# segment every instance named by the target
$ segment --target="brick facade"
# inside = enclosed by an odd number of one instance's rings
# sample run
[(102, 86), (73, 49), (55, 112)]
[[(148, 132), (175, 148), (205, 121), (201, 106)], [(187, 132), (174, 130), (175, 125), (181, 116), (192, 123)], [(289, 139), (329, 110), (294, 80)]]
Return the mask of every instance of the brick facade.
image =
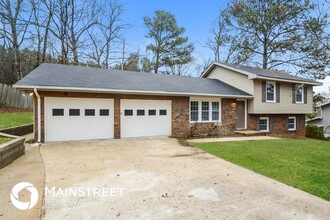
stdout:
[(232, 102), (235, 102), (235, 99), (222, 99), (221, 104), (221, 123), (219, 122), (194, 123), (191, 123), (190, 128), (191, 131), (190, 136), (193, 137), (199, 137), (220, 136), (231, 136), (236, 135), (232, 132), (236, 130), (236, 109), (231, 106)]
[[(269, 117), (269, 132), (268, 134), (272, 136), (287, 137), (298, 137), (302, 138), (305, 137), (305, 116), (304, 114), (294, 115), (284, 115), (280, 114), (268, 115), (262, 114), (264, 115), (257, 115), (249, 114), (248, 117), (248, 129), (251, 130), (259, 130), (258, 126), (258, 122), (260, 117)], [(290, 116), (295, 116), (297, 122), (295, 131), (289, 131), (288, 128), (288, 117), (292, 117)]]
[[(44, 103), (44, 97), (60, 97), (83, 98), (101, 98), (114, 99), (114, 138), (118, 139), (121, 137), (120, 130), (120, 99), (165, 100), (171, 100), (172, 104), (172, 137), (197, 137), (220, 136), (233, 136), (236, 129), (236, 108), (231, 104), (237, 100), (235, 99), (231, 99), (223, 98), (221, 102), (221, 122), (189, 123), (189, 97), (169, 96), (137, 95), (120, 94), (98, 93), (65, 92), (47, 91), (40, 91), (41, 101), (41, 141), (45, 142)], [(258, 130), (257, 123), (259, 117), (270, 117), (270, 134), (276, 136), (299, 137), (303, 137), (305, 132), (305, 115), (254, 115), (248, 114), (248, 130)], [(297, 131), (287, 131), (287, 118), (290, 116), (297, 116)], [(37, 99), (34, 95), (34, 103), (35, 113), (34, 117), (35, 127), (35, 139), (37, 139), (38, 128), (37, 123)]]

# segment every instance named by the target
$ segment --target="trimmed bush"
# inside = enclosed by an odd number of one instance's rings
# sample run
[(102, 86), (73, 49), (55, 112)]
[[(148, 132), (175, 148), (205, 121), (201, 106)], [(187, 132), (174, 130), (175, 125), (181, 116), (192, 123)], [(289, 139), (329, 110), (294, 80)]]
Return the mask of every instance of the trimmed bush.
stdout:
[(315, 125), (307, 125), (305, 129), (305, 136), (309, 138), (324, 140), (325, 140), (325, 137), (323, 133), (323, 129)]

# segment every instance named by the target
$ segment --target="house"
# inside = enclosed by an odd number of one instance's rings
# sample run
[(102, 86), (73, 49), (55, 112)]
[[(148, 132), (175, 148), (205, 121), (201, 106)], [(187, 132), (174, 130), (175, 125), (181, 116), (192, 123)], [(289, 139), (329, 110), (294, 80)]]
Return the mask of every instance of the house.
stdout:
[(330, 126), (330, 102), (327, 102), (322, 104), (318, 107), (320, 110), (320, 116), (312, 119), (306, 120), (307, 124), (312, 124), (317, 125), (321, 127), (323, 127), (324, 131)]
[(55, 64), (42, 64), (13, 86), (18, 89), (34, 93), (34, 106), (35, 138), (40, 142), (74, 140), (118, 138), (152, 136), (163, 135), (179, 137), (221, 135), (232, 135), (236, 130), (245, 129), (254, 130), (282, 136), (304, 136), (305, 114), (312, 112), (312, 87), (321, 84), (314, 81), (278, 72), (214, 62), (199, 78), (174, 76), (147, 73), (112, 70)]

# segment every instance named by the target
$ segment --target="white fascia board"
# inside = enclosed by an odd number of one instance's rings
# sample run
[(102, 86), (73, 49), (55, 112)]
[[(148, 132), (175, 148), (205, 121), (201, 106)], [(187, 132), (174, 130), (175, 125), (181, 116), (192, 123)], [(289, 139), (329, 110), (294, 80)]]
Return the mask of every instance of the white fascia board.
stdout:
[(63, 91), (84, 92), (91, 92), (95, 93), (100, 92), (110, 93), (125, 94), (136, 94), (161, 95), (182, 96), (208, 96), (215, 97), (234, 98), (240, 98), (253, 99), (253, 96), (245, 95), (235, 95), (215, 94), (193, 93), (168, 92), (164, 91), (151, 91), (129, 90), (108, 89), (92, 88), (86, 88), (72, 87), (40, 86), (25, 86), (15, 85), (12, 87), (19, 89), (21, 89), (32, 90), (36, 88), (40, 91)]
[(283, 79), (268, 77), (260, 76), (257, 75), (249, 77), (249, 79), (263, 79), (273, 81), (285, 82), (292, 83), (303, 84), (317, 86), (322, 86), (323, 84), (324, 83), (316, 82), (311, 82), (295, 80)]
[(239, 73), (249, 76), (249, 79), (255, 75), (255, 74), (250, 73), (246, 71), (234, 68), (217, 62), (213, 62), (202, 74), (200, 77), (201, 78), (202, 78), (207, 74), (208, 74), (210, 70), (216, 66), (222, 67)]
[(248, 76), (248, 79), (252, 80), (255, 79), (264, 79), (268, 80), (285, 82), (294, 83), (301, 83), (316, 86), (322, 86), (323, 84), (324, 83), (316, 82), (309, 82), (296, 80), (282, 79), (269, 77), (259, 76), (256, 74), (252, 73), (242, 70), (227, 66), (227, 65), (222, 64), (215, 62), (213, 62), (203, 73), (200, 77), (201, 78), (202, 78), (207, 74), (209, 73), (210, 69), (211, 69), (215, 66), (219, 66), (236, 72), (243, 74)]

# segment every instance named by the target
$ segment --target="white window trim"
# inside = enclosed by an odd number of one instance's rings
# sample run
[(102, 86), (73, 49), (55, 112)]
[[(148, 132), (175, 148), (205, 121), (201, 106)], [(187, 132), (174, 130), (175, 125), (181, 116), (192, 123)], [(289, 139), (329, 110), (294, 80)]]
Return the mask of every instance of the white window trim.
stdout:
[[(269, 132), (269, 117), (260, 117), (259, 124), (259, 131), (262, 132)], [(263, 120), (267, 120), (267, 130), (260, 130), (260, 121)]]
[[(297, 123), (296, 116), (292, 116), (288, 117), (288, 124), (287, 124), (289, 132), (290, 131), (296, 131), (297, 129)], [(291, 128), (290, 130), (289, 125), (289, 121), (290, 119), (294, 119), (294, 128)]]
[[(266, 86), (265, 91), (266, 95), (265, 93), (266, 98), (266, 102), (269, 103), (276, 103), (276, 97), (277, 99), (276, 94), (277, 92), (276, 91), (277, 87), (276, 89), (276, 82), (268, 81), (266, 81)], [(267, 97), (268, 99), (267, 92), (267, 84), (272, 84), (274, 87), (274, 100), (268, 100)]]
[(301, 102), (298, 102), (297, 99), (297, 89), (302, 86), (296, 86), (295, 89), (295, 103), (298, 104), (304, 104), (304, 94), (305, 96), (304, 91), (304, 87), (302, 87), (302, 98)]
[[(189, 122), (192, 123), (200, 123), (217, 122), (221, 122), (222, 119), (221, 114), (221, 98), (216, 98), (204, 97), (206, 98), (200, 97), (191, 97), (189, 101)], [(191, 117), (190, 112), (191, 114), (191, 102), (194, 102), (192, 101), (198, 102), (198, 121), (191, 121)], [(209, 104), (209, 120), (207, 121), (203, 121), (202, 118), (202, 102), (208, 102)], [(219, 120), (212, 120), (212, 102), (218, 102), (219, 104)]]

